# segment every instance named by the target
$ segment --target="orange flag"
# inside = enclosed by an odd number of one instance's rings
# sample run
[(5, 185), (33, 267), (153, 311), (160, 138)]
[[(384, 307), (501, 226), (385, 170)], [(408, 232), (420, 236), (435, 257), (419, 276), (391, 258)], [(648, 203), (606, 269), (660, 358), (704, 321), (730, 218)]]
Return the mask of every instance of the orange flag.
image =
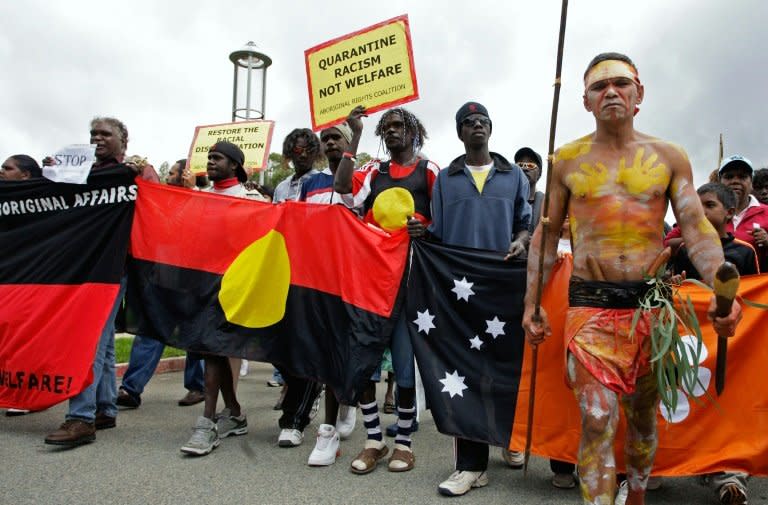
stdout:
[[(699, 370), (699, 379), (706, 389), (694, 392), (698, 397), (688, 400), (682, 397), (676, 413), (671, 416), (659, 409), (658, 423), (659, 445), (653, 470), (654, 475), (691, 475), (730, 470), (747, 472), (752, 475), (768, 475), (768, 390), (765, 386), (765, 369), (768, 363), (768, 346), (761, 340), (768, 323), (768, 312), (742, 305), (744, 317), (739, 326), (735, 337), (729, 339), (726, 386), (721, 396), (716, 397), (714, 375), (716, 357), (717, 337), (705, 314), (712, 293), (694, 286), (686, 285), (680, 291), (690, 296), (702, 327), (704, 349)], [(560, 460), (575, 462), (580, 434), (580, 416), (572, 391), (565, 385), (563, 325), (567, 306), (568, 283), (573, 261), (567, 257), (558, 263), (544, 292), (542, 304), (549, 315), (553, 333), (539, 348), (532, 453)], [(522, 451), (524, 447), (530, 387), (530, 348), (526, 346), (510, 449)], [(768, 274), (742, 278), (739, 294), (748, 299), (764, 303), (768, 298)], [(618, 469), (623, 469), (624, 420), (622, 416), (615, 446)]]

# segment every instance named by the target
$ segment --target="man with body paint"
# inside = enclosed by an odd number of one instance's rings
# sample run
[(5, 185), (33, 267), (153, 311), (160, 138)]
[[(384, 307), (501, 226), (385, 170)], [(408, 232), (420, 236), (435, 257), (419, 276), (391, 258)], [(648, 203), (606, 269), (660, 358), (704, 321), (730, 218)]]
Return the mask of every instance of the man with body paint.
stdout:
[[(581, 411), (582, 432), (577, 464), (584, 504), (612, 505), (616, 496), (616, 472), (613, 448), (620, 403), (628, 423), (625, 455), (628, 486), (626, 505), (642, 505), (657, 446), (656, 413), (659, 397), (651, 371), (649, 316), (642, 316), (630, 337), (632, 317), (649, 286), (644, 279), (663, 251), (662, 232), (667, 205), (671, 203), (686, 242), (693, 245), (689, 255), (705, 281), (712, 285), (715, 272), (724, 260), (717, 234), (706, 219), (692, 181), (692, 170), (686, 154), (680, 147), (634, 130), (633, 120), (645, 93), (635, 65), (626, 55), (605, 52), (592, 59), (585, 73), (584, 107), (595, 116), (596, 131), (560, 148), (554, 155), (548, 215), (552, 225), (536, 229), (529, 252), (528, 279), (523, 325), (530, 345), (539, 345), (551, 332), (546, 313), (542, 308), (539, 319), (534, 314), (542, 233), (547, 233), (544, 255), (544, 275), (545, 283), (555, 262), (559, 232), (565, 216), (569, 215), (573, 249), (573, 271), (569, 291), (569, 307), (565, 325), (567, 381), (573, 390)], [(732, 336), (742, 312), (736, 302), (728, 318), (714, 318), (714, 296), (709, 311), (717, 334)]]

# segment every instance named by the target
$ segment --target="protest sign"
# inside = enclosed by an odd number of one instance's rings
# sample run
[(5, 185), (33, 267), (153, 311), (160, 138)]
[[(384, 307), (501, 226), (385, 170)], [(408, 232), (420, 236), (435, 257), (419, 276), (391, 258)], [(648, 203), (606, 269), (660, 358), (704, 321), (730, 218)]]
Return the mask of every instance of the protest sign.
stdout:
[(50, 180), (55, 182), (66, 183), (85, 184), (89, 175), (91, 167), (95, 161), (96, 144), (72, 144), (64, 147), (58, 150), (52, 157), (54, 161), (54, 166), (44, 166), (42, 170), (43, 176)]
[(356, 105), (364, 105), (370, 113), (417, 99), (418, 93), (408, 18), (406, 14), (310, 48), (305, 51), (305, 59), (312, 125), (315, 131), (340, 123)]
[(187, 165), (194, 174), (202, 174), (206, 172), (208, 150), (214, 144), (221, 141), (226, 141), (238, 145), (245, 155), (244, 168), (249, 174), (263, 170), (266, 166), (274, 125), (274, 121), (260, 120), (197, 126), (189, 152)]

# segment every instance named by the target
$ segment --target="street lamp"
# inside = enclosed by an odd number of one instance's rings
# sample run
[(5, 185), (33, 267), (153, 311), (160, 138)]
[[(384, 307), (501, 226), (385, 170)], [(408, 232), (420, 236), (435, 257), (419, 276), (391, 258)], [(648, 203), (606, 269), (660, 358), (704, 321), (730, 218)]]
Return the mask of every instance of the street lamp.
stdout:
[(264, 118), (264, 109), (266, 93), (266, 81), (267, 69), (272, 63), (272, 59), (264, 53), (258, 51), (255, 42), (249, 41), (244, 47), (231, 53), (229, 57), (234, 65), (233, 90), (232, 121)]
[[(249, 41), (245, 46), (231, 53), (229, 57), (234, 66), (232, 114), (232, 121), (255, 119), (264, 119), (267, 68), (272, 64), (272, 59), (264, 53), (257, 50), (257, 46), (253, 41)], [(264, 172), (263, 169), (260, 173), (260, 184), (264, 183)]]

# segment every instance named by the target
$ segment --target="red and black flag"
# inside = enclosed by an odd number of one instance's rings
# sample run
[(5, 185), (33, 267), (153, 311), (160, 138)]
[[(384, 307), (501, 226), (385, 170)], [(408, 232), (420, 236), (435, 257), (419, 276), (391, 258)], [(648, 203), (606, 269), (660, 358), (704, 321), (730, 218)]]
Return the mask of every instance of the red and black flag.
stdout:
[(525, 263), (521, 261), (504, 261), (501, 253), (454, 247), (414, 240), (406, 298), (408, 324), (428, 403), (437, 427), (441, 433), (504, 447), (509, 445), (522, 364), (524, 336), (521, 324), (526, 283)]
[(138, 316), (139, 332), (180, 348), (279, 364), (296, 375), (328, 383), (342, 401), (352, 401), (378, 364), (392, 328), (391, 314), (397, 300), (409, 241), (406, 232), (392, 235), (366, 225), (344, 207), (290, 202), (278, 205), (141, 183), (132, 233), (129, 278), (129, 303)]
[(79, 393), (92, 382), (92, 364), (98, 340), (117, 296), (124, 267), (136, 191), (133, 174), (124, 165), (92, 173), (85, 185), (52, 183), (46, 179), (0, 182), (0, 332), (0, 406), (37, 410), (51, 406)]

